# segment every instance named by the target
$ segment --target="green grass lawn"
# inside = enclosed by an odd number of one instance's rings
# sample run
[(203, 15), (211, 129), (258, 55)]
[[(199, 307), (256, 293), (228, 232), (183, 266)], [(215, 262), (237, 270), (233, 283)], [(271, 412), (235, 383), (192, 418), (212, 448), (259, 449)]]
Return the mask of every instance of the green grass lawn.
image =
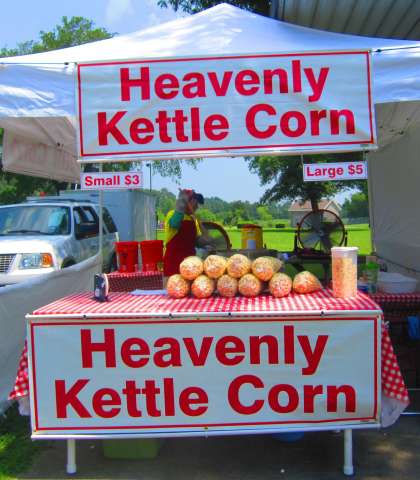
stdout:
[[(263, 241), (267, 248), (278, 250), (282, 252), (289, 252), (293, 250), (294, 244), (295, 229), (291, 228), (275, 229), (267, 228), (263, 230)], [(371, 253), (371, 239), (370, 228), (366, 223), (362, 225), (349, 225), (345, 227), (348, 233), (348, 246), (355, 246), (359, 247), (359, 254), (364, 255)], [(236, 228), (227, 228), (226, 230), (229, 236), (233, 248), (236, 249), (241, 248), (241, 231)], [(163, 240), (163, 231), (158, 231), (158, 238)]]
[(0, 416), (0, 480), (10, 480), (15, 479), (18, 475), (29, 467), (35, 455), (38, 451), (46, 446), (46, 442), (32, 442), (30, 438), (30, 421), (29, 417), (20, 416), (16, 404), (8, 409), (3, 417)]

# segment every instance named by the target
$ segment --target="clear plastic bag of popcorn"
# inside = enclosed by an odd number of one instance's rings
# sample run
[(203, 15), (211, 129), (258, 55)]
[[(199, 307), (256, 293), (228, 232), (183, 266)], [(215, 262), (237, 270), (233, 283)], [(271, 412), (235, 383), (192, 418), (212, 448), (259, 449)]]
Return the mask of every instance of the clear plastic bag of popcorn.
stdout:
[(186, 280), (179, 274), (176, 274), (169, 277), (167, 283), (166, 288), (169, 296), (173, 298), (183, 298), (187, 296), (190, 290), (190, 282)]
[(238, 289), (240, 293), (244, 296), (249, 297), (254, 297), (260, 294), (262, 290), (262, 282), (256, 277), (252, 274), (246, 274), (239, 279), (238, 285)]
[(199, 275), (193, 282), (191, 286), (191, 292), (195, 298), (206, 298), (210, 297), (213, 293), (215, 289), (215, 281), (205, 275)]
[(238, 280), (224, 273), (217, 281), (217, 290), (220, 296), (229, 298), (235, 296), (238, 291)]
[(252, 273), (259, 279), (263, 281), (269, 281), (275, 273), (275, 266), (273, 261), (268, 257), (257, 257), (252, 263)]
[(269, 291), (273, 296), (278, 298), (286, 296), (291, 292), (292, 288), (292, 280), (287, 274), (283, 273), (274, 274), (269, 283)]
[(239, 254), (234, 254), (228, 259), (227, 264), (227, 272), (230, 276), (235, 278), (239, 278), (243, 276), (251, 271), (251, 261), (245, 255)]
[(227, 259), (219, 255), (209, 255), (204, 261), (204, 272), (208, 277), (216, 279), (220, 277), (225, 273), (227, 266)]
[(341, 298), (353, 297), (357, 295), (357, 263), (358, 247), (332, 247), (331, 251), (332, 263), (332, 278), (333, 296)]
[(193, 280), (203, 273), (203, 260), (196, 256), (189, 256), (184, 259), (181, 263), (179, 269), (180, 273), (184, 279)]
[(318, 279), (315, 275), (308, 271), (302, 271), (295, 276), (293, 280), (293, 291), (300, 294), (305, 294), (314, 292), (322, 289), (322, 285)]

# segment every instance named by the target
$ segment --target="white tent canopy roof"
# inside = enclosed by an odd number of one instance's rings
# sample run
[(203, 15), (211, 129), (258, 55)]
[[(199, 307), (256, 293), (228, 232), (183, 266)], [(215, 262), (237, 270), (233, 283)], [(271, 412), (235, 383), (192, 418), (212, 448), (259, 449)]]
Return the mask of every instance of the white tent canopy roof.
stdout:
[[(377, 105), (395, 102), (410, 102), (409, 108), (381, 105), (377, 125), (379, 142), (386, 145), (402, 129), (420, 120), (419, 105), (410, 103), (420, 99), (420, 42), (362, 37), (327, 32), (294, 25), (251, 13), (227, 4), (221, 4), (198, 14), (137, 32), (79, 46), (31, 55), (0, 59), (0, 126), (6, 130), (3, 158), (4, 167), (11, 171), (40, 175), (63, 180), (76, 181), (79, 176), (79, 168), (76, 162), (75, 111), (75, 65), (79, 62), (226, 54), (269, 53), (364, 49), (368, 48), (373, 50), (374, 101)], [(32, 165), (42, 157), (44, 165)], [(381, 116), (386, 116), (386, 123), (381, 123)]]

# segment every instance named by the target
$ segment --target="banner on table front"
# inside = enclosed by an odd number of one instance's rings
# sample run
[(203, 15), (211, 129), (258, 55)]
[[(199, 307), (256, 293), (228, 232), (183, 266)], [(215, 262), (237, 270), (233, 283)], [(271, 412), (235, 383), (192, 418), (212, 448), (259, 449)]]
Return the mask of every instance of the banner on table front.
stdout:
[(263, 154), (271, 152), (286, 153), (361, 150), (376, 148), (375, 128), (370, 70), (370, 55), (368, 51), (340, 51), (330, 52), (154, 59), (78, 64), (77, 95), (79, 157), (80, 161), (127, 159), (127, 157), (150, 158), (166, 158), (194, 156)]
[(357, 162), (324, 163), (304, 164), (303, 167), (303, 173), (304, 181), (323, 181), (354, 180), (367, 179), (368, 175), (367, 168), (367, 162), (363, 161), (359, 161)]
[(88, 320), (74, 323), (31, 324), (31, 383), (34, 433), (52, 435), (59, 433), (72, 434), (130, 433), (135, 434), (158, 433), (174, 435), (184, 432), (221, 432), (251, 429), (257, 431), (293, 428), (309, 429), (321, 426), (378, 423), (379, 397), (378, 320), (374, 318), (305, 320), (276, 319), (252, 320), (248, 319), (229, 321), (225, 319), (201, 320), (187, 319), (130, 321), (122, 319), (115, 321)]
[(81, 181), (80, 185), (82, 190), (101, 190), (124, 189), (138, 189), (143, 188), (142, 172), (130, 171), (128, 172), (97, 172), (81, 173)]

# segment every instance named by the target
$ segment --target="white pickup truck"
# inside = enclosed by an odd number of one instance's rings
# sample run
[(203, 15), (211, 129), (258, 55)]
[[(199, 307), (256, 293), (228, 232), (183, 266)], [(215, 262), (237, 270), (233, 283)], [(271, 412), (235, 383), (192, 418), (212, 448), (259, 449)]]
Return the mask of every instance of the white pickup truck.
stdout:
[[(0, 206), (0, 286), (10, 284), (18, 283), (31, 277), (68, 267), (84, 260), (96, 254), (99, 248), (99, 206), (89, 201), (65, 199), (50, 200), (46, 198), (29, 201), (19, 204)], [(110, 271), (116, 269), (116, 258), (114, 244), (119, 239), (116, 226), (108, 211), (104, 206), (103, 213), (103, 271)]]

